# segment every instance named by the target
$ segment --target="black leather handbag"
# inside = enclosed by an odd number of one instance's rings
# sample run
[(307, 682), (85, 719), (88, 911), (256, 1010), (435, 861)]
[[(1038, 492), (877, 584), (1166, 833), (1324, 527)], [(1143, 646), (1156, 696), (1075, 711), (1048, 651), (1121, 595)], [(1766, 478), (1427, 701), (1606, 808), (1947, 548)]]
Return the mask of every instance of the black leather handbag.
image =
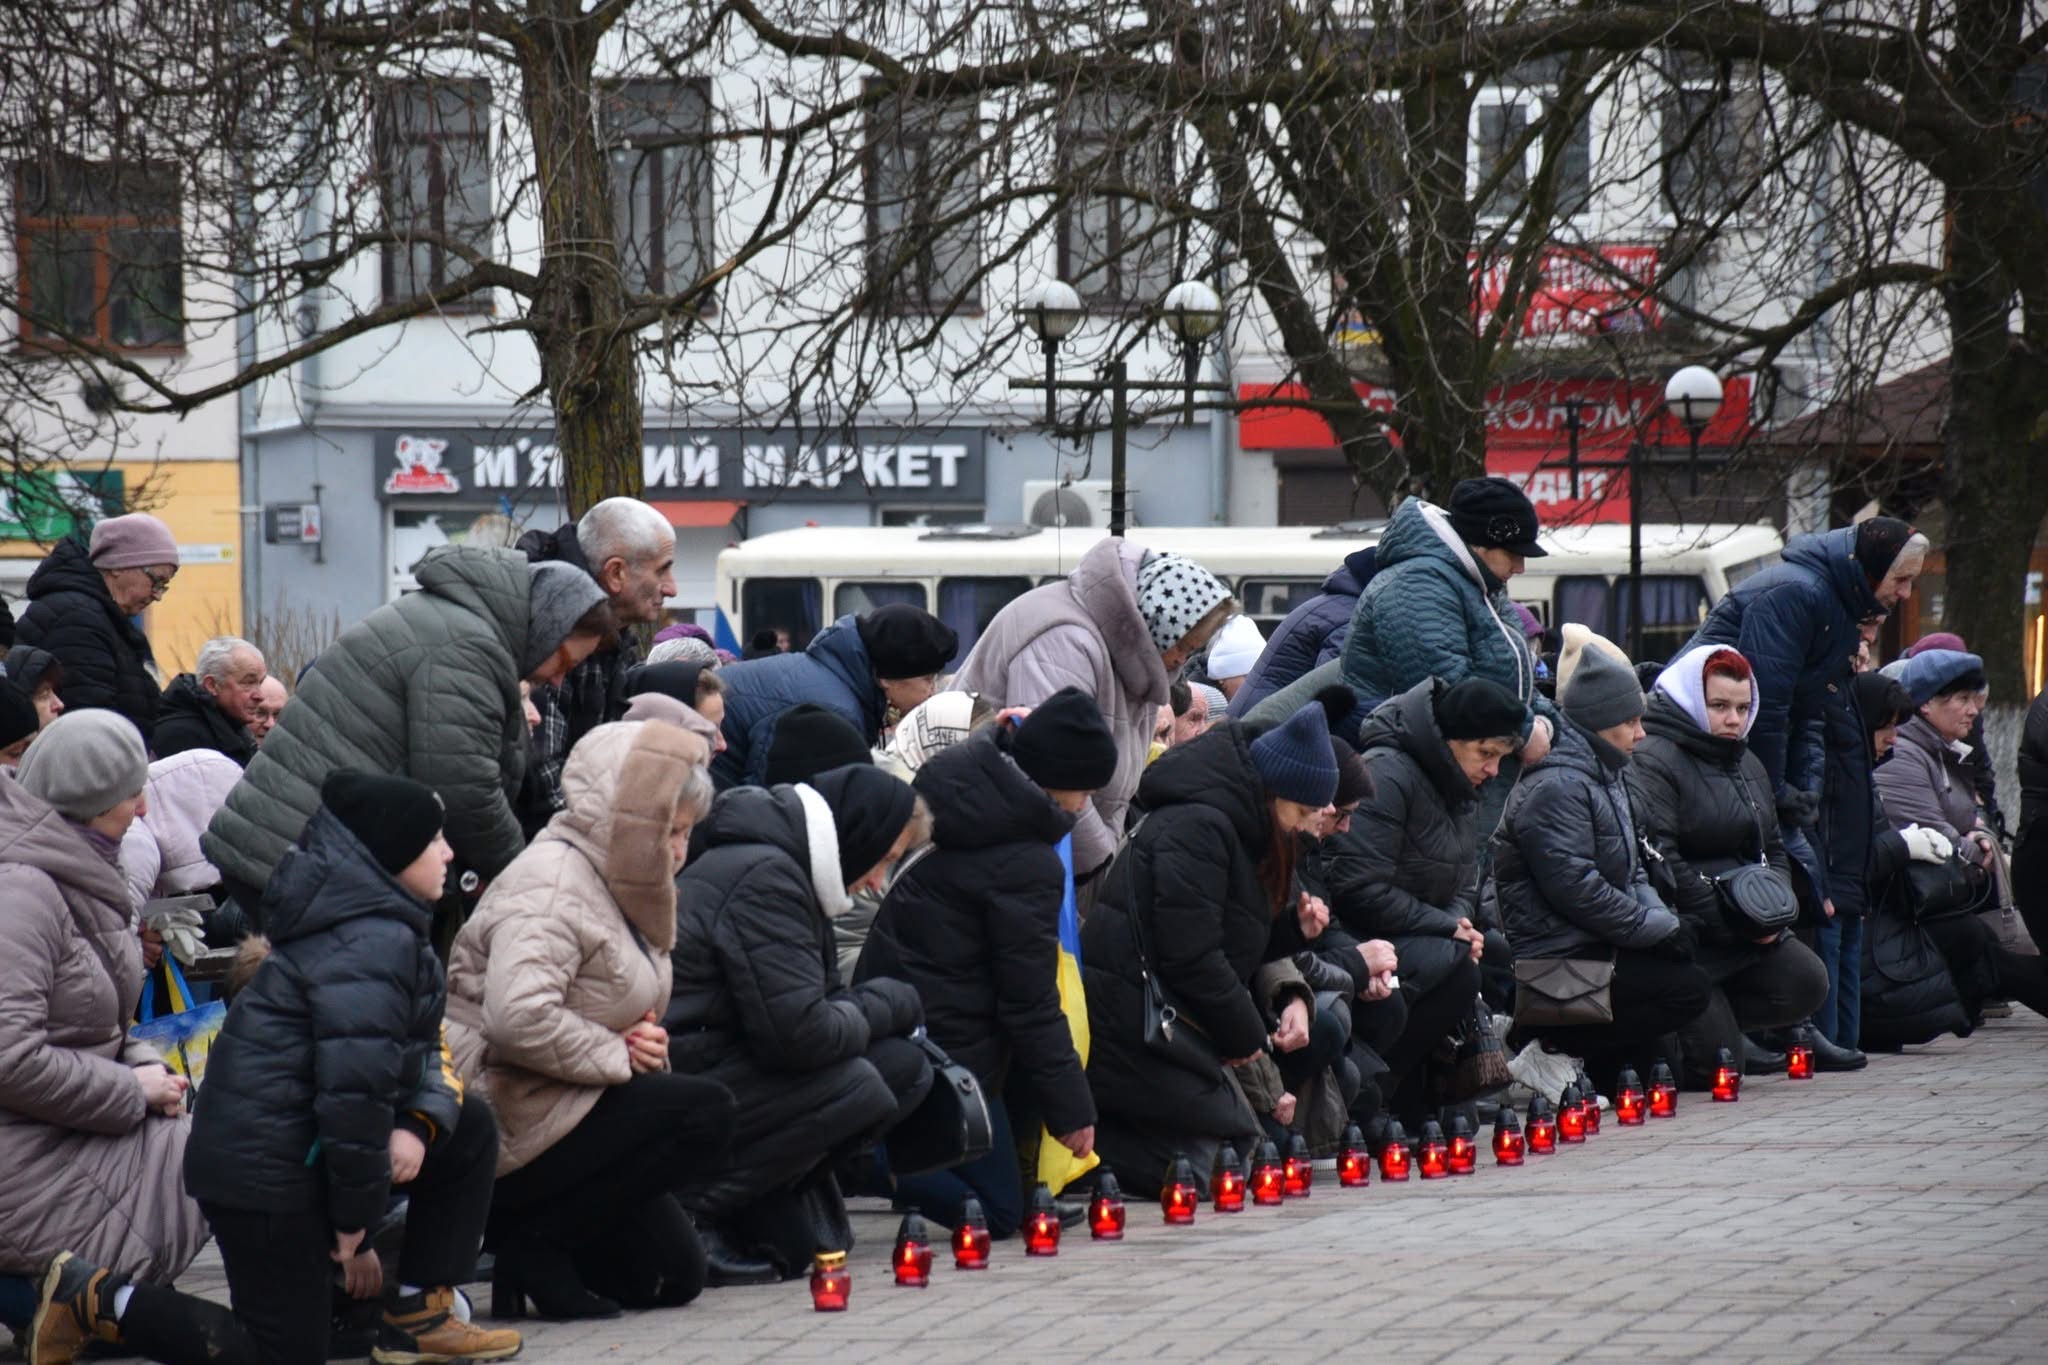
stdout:
[(1904, 873), (1907, 900), (1915, 923), (1973, 913), (1989, 907), (1991, 879), (1953, 853), (1939, 864), (1908, 860)]
[(1515, 961), (1515, 1022), (1518, 1027), (1563, 1027), (1612, 1023), (1614, 1018), (1611, 990), (1615, 967), (1611, 960), (1576, 958), (1525, 958)]
[[(1142, 987), (1143, 1041), (1149, 1050), (1183, 1068), (1200, 1073), (1220, 1070), (1223, 1060), (1209, 1039), (1172, 1001), (1153, 968), (1140, 923), (1139, 897), (1133, 896), (1127, 899), (1123, 910), (1128, 919)], [(1135, 879), (1134, 867), (1126, 876)]]
[(1716, 894), (1730, 919), (1752, 937), (1773, 935), (1792, 926), (1799, 914), (1798, 900), (1787, 879), (1766, 862), (1741, 865), (1712, 877)]
[(954, 1060), (920, 1028), (910, 1039), (923, 1050), (935, 1073), (930, 1091), (918, 1107), (886, 1135), (886, 1147), (890, 1172), (901, 1177), (951, 1168), (986, 1155), (993, 1146), (992, 1122), (983, 1088), (972, 1070)]

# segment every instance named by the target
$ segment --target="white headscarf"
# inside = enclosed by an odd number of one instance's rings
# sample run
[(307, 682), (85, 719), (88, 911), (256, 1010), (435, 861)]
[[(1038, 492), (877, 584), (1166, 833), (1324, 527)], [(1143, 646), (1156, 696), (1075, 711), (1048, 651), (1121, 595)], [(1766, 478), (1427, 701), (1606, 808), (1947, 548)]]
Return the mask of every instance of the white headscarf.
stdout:
[[(1704, 692), (1704, 674), (1706, 663), (1712, 656), (1724, 652), (1740, 654), (1730, 646), (1709, 644), (1694, 647), (1670, 662), (1657, 678), (1652, 690), (1668, 696), (1703, 733), (1711, 733), (1706, 710)], [(1761, 707), (1756, 680), (1751, 677), (1752, 706), (1741, 736), (1746, 740)]]
[(893, 731), (887, 750), (911, 775), (915, 774), (931, 756), (966, 739), (970, 733), (974, 704), (974, 694), (957, 690), (936, 693), (903, 716)]

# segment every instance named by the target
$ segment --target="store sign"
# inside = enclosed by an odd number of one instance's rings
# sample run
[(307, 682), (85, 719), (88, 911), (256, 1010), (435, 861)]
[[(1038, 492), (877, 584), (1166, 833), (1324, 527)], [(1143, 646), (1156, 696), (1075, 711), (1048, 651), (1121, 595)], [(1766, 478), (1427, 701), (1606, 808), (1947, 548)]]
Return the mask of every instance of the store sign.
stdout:
[(0, 541), (27, 541), (49, 544), (107, 515), (118, 514), (122, 509), (124, 489), (123, 471), (106, 470), (81, 473), (64, 470), (29, 471), (0, 480)]
[[(646, 432), (641, 454), (641, 470), (648, 497), (771, 501), (777, 498), (843, 502), (894, 500), (916, 503), (981, 503), (985, 487), (985, 433), (979, 429), (909, 430), (890, 428), (863, 428), (816, 434), (766, 433), (726, 429)], [(529, 490), (555, 490), (562, 486), (561, 455), (551, 432), (463, 432), (415, 429), (377, 433), (380, 490), (386, 498), (411, 496), (520, 501)]]
[(264, 505), (266, 543), (314, 545), (323, 540), (322, 507), (317, 503), (276, 503)]
[[(1646, 288), (1657, 277), (1658, 249), (1650, 246), (1603, 245), (1595, 248), (1553, 247), (1543, 251), (1534, 280), (1521, 296), (1520, 335), (1527, 337), (1579, 334), (1636, 333), (1658, 328), (1662, 315)], [(1475, 252), (1469, 259), (1474, 281), (1475, 324), (1483, 330), (1491, 326), (1506, 291), (1512, 260), (1503, 254), (1483, 261)]]

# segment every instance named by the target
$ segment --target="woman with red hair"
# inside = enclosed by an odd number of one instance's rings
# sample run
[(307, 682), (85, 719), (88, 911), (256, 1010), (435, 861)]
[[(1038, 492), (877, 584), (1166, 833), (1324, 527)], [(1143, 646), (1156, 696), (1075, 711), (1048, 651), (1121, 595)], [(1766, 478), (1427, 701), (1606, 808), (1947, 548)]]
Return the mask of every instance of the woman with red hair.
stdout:
[(1687, 1083), (1705, 1088), (1720, 1047), (1743, 1057), (1749, 1032), (1798, 1024), (1824, 1001), (1830, 984), (1822, 961), (1790, 932), (1797, 906), (1771, 785), (1761, 760), (1747, 750), (1746, 737), (1756, 715), (1756, 683), (1749, 660), (1729, 647), (1706, 645), (1690, 649), (1663, 670), (1654, 685), (1643, 720), (1646, 733), (1627, 772), (1638, 832), (1661, 862), (1652, 861), (1652, 877), (1694, 941), (1694, 961), (1715, 985), (1709, 1007), (1680, 1031)]

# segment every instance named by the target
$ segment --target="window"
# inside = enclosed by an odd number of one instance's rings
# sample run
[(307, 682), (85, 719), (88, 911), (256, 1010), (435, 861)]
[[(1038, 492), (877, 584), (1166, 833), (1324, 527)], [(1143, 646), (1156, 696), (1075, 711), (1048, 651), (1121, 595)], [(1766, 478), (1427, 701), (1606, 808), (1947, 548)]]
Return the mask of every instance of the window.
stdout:
[(1274, 626), (1294, 609), (1322, 591), (1321, 579), (1247, 579), (1240, 586), (1241, 611), (1254, 619), (1269, 635)]
[(940, 581), (938, 616), (958, 634), (958, 648), (947, 668), (958, 668), (1000, 609), (1033, 587), (1027, 576), (949, 577)]
[[(1690, 638), (1704, 619), (1710, 603), (1704, 584), (1698, 576), (1644, 574), (1641, 589), (1644, 617), (1639, 662), (1665, 662)], [(1579, 623), (1627, 648), (1632, 594), (1625, 574), (1611, 581), (1603, 575), (1567, 575), (1558, 577), (1555, 588), (1556, 620)]]
[(1163, 194), (1172, 188), (1172, 142), (1155, 126), (1146, 126), (1154, 111), (1125, 97), (1082, 95), (1064, 117), (1060, 135), (1061, 181), (1070, 192), (1058, 215), (1058, 266), (1060, 278), (1070, 281), (1088, 304), (1110, 308), (1154, 305), (1176, 280), (1175, 240), (1168, 214), (1154, 204), (1119, 191)]
[(150, 163), (92, 162), (64, 158), (16, 168), (17, 231), (20, 271), (21, 336), (28, 341), (62, 343), (70, 339), (132, 349), (172, 349), (183, 345), (180, 203), (175, 167)]
[(625, 287), (632, 293), (673, 294), (691, 286), (711, 269), (714, 253), (712, 161), (706, 138), (712, 123), (707, 82), (631, 81), (609, 88), (601, 106), (613, 177), (613, 217)]
[(977, 139), (978, 106), (972, 100), (930, 101), (890, 99), (871, 111), (866, 154), (868, 292), (877, 305), (899, 313), (979, 312), (980, 241), (976, 208), (980, 190)]
[[(386, 224), (400, 240), (385, 245), (383, 257), (383, 289), (387, 301), (417, 297), (462, 277), (468, 268), (456, 246), (484, 254), (491, 250), (492, 223), (489, 145), (490, 89), (488, 81), (409, 81), (388, 91), (379, 119), (379, 170)], [(480, 294), (448, 305), (453, 309), (487, 310), (487, 297)]]
[(750, 645), (755, 633), (765, 630), (774, 631), (787, 638), (787, 647), (792, 650), (802, 650), (819, 629), (822, 600), (821, 588), (817, 578), (752, 578), (744, 581), (740, 590), (741, 626), (739, 637), (742, 646)]
[(923, 609), (927, 607), (927, 593), (924, 584), (916, 581), (884, 580), (880, 581), (845, 581), (835, 585), (833, 597), (833, 616), (835, 620), (848, 614), (862, 615), (885, 605), (903, 604)]
[[(1510, 72), (1499, 87), (1482, 93), (1474, 109), (1474, 186), (1485, 181), (1529, 129), (1560, 103), (1555, 83), (1562, 72), (1562, 58), (1522, 64)], [(1592, 132), (1590, 120), (1581, 120), (1571, 131), (1563, 147), (1556, 177), (1556, 214), (1569, 218), (1587, 211), (1592, 199)], [(1510, 164), (1479, 210), (1483, 217), (1506, 218), (1521, 207), (1543, 158), (1545, 134), (1540, 130), (1531, 137), (1519, 160)]]
[(391, 578), (386, 595), (393, 600), (419, 588), (412, 569), (429, 550), (444, 545), (463, 545), (510, 550), (531, 521), (558, 524), (550, 518), (560, 510), (550, 505), (522, 510), (515, 515), (494, 511), (479, 511), (450, 508), (417, 509), (400, 507), (390, 509), (388, 522)]
[(1670, 87), (1659, 102), (1662, 193), (1676, 221), (1692, 224), (1713, 222), (1727, 215), (1761, 169), (1763, 122), (1762, 95), (1752, 76), (1735, 78), (1730, 71), (1709, 72), (1696, 62), (1674, 61)]

